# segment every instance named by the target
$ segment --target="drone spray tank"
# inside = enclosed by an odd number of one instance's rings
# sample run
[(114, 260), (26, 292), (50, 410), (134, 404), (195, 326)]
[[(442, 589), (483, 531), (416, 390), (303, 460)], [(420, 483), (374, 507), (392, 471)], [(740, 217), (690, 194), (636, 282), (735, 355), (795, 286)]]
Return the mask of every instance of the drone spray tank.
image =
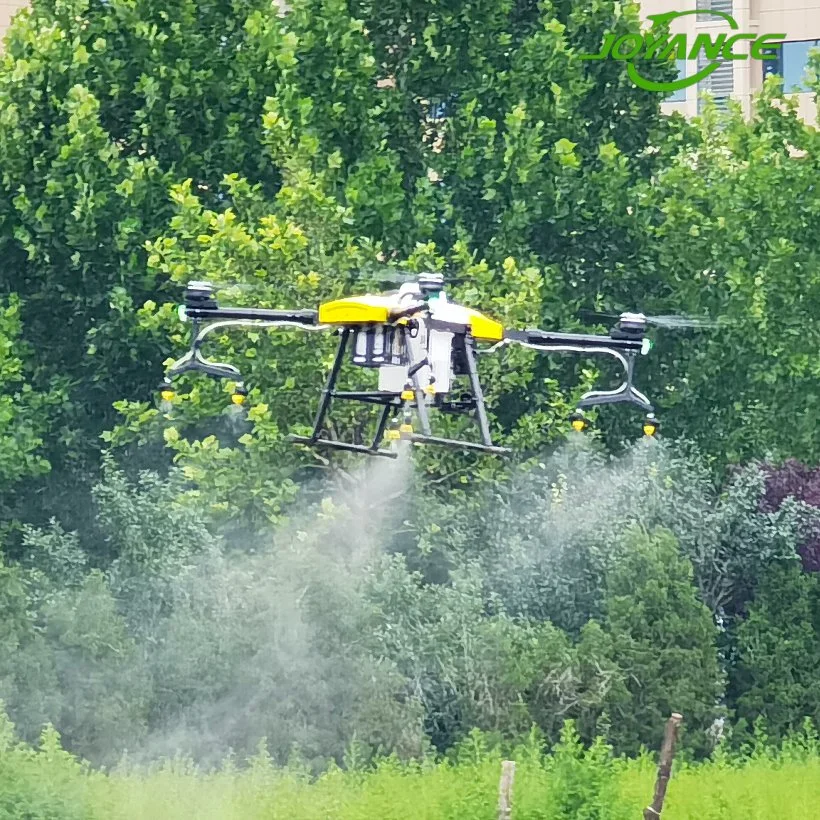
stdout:
[[(431, 327), (425, 317), (407, 319), (408, 333), (395, 332), (396, 339), (402, 340), (402, 346), (391, 360), (382, 362), (379, 367), (379, 391), (400, 393), (406, 408), (408, 400), (416, 400), (415, 384), (419, 385), (424, 397), (424, 401), (429, 404), (436, 393), (449, 391), (452, 334)], [(446, 302), (443, 275), (434, 273), (426, 273), (418, 276), (414, 282), (403, 283), (398, 293), (396, 311), (400, 313), (403, 308), (411, 309), (414, 304), (425, 303), (431, 317), (436, 317)], [(408, 361), (419, 362), (420, 366), (411, 372), (407, 365)], [(404, 397), (410, 390), (410, 399)]]
[(419, 277), (419, 286), (429, 305), (432, 320), (428, 343), (428, 356), (430, 371), (430, 378), (434, 393), (448, 393), (451, 388), (451, 368), (454, 333), (450, 330), (436, 327), (436, 322), (445, 322), (451, 319), (457, 322), (463, 317), (452, 313), (463, 310), (450, 304), (444, 291), (444, 283), (442, 274), (425, 274)]
[[(395, 331), (395, 338), (401, 341), (401, 347), (396, 350), (396, 357), (380, 365), (378, 389), (386, 393), (399, 393), (401, 411), (393, 420), (385, 432), (385, 439), (390, 442), (411, 440), (414, 434), (412, 409), (414, 403), (430, 404), (439, 387), (449, 390), (449, 372), (452, 342), (452, 334), (443, 334), (439, 331), (431, 329), (424, 317), (409, 317), (406, 325), (408, 332)], [(415, 281), (403, 283), (397, 295), (397, 313), (405, 309), (410, 310), (422, 304), (432, 313), (434, 304), (445, 298), (443, 294), (444, 280), (441, 274), (425, 273), (419, 275)], [(408, 362), (418, 362), (411, 368)]]

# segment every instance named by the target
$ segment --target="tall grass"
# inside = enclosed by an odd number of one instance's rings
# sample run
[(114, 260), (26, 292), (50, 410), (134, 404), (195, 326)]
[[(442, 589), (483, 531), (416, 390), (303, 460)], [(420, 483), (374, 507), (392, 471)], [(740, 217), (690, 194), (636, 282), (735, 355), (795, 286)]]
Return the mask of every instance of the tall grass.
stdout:
[[(203, 772), (184, 759), (170, 760), (149, 768), (132, 768), (125, 762), (111, 772), (94, 771), (61, 749), (58, 734), (47, 728), (37, 749), (16, 742), (10, 722), (0, 716), (0, 817), (18, 820), (167, 820), (389, 820), (495, 820), (501, 753), (487, 746), (481, 734), (476, 731), (445, 759), (401, 762), (392, 757), (365, 764), (356, 759), (355, 746), (344, 769), (332, 765), (319, 778), (311, 778), (297, 758), (286, 767), (275, 767), (264, 749), (240, 767), (228, 757), (220, 768)], [(677, 766), (668, 791), (664, 820), (796, 820), (816, 818), (820, 799), (820, 742), (810, 724), (777, 750), (762, 743), (731, 756), (720, 748), (709, 762)], [(517, 763), (513, 797), (513, 820), (616, 820), (639, 817), (652, 795), (656, 768), (650, 754), (635, 760), (615, 759), (602, 741), (583, 749), (571, 724), (566, 725), (561, 743), (549, 754), (543, 754), (538, 737), (508, 753)]]

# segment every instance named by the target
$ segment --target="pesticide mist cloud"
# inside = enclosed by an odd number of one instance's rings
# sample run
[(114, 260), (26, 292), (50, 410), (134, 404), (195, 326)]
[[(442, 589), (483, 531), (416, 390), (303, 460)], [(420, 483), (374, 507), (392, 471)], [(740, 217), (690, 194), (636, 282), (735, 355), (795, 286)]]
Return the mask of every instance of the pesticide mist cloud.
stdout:
[(573, 437), (539, 464), (518, 468), (507, 481), (451, 495), (440, 485), (427, 485), (411, 458), (360, 460), (350, 470), (334, 469), (278, 527), (227, 544), (206, 531), (200, 511), (177, 503), (174, 483), (147, 474), (135, 485), (113, 468), (95, 491), (100, 526), (117, 561), (104, 572), (91, 573), (82, 561), (76, 537), (57, 528), (27, 536), (33, 562), (49, 579), (36, 603), (43, 625), (40, 637), (21, 642), (14, 658), (15, 684), (0, 681), (14, 722), (32, 739), (47, 719), (57, 724), (66, 745), (97, 763), (115, 765), (125, 751), (134, 764), (183, 754), (206, 766), (220, 764), (231, 751), (240, 760), (254, 754), (262, 737), (276, 760), (283, 763), (295, 749), (313, 766), (341, 756), (354, 734), (370, 747), (420, 755), (431, 741), (446, 745), (455, 739), (463, 720), (500, 720), (504, 708), (481, 693), (500, 686), (514, 714), (516, 698), (498, 666), (496, 641), (521, 625), (551, 623), (574, 641), (587, 621), (600, 618), (607, 573), (629, 547), (628, 531), (668, 529), (692, 563), (701, 597), (718, 618), (743, 597), (746, 582), (765, 562), (794, 555), (803, 524), (798, 507), (761, 513), (762, 478), (754, 469), (740, 473), (719, 495), (705, 464), (684, 445), (642, 440), (620, 458), (604, 457), (587, 438)]

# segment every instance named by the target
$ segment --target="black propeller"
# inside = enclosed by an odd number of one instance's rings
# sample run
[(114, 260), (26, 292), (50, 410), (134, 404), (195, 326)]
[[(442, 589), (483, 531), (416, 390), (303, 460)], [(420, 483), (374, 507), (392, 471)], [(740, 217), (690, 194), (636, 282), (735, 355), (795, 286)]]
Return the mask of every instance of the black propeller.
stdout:
[[(694, 317), (674, 314), (660, 315), (653, 315), (639, 314), (644, 316), (647, 324), (667, 329), (673, 329), (708, 328), (717, 327), (719, 323), (714, 319)], [(609, 322), (620, 320), (622, 314), (610, 313), (583, 309), (578, 313), (583, 318), (594, 322), (601, 321)]]
[[(361, 280), (384, 285), (400, 286), (407, 283), (418, 282), (421, 277), (430, 276), (429, 272), (412, 271), (386, 264), (366, 264), (357, 271), (351, 274), (350, 278), (353, 282)], [(443, 272), (444, 286), (464, 284), (467, 280), (462, 277), (454, 276), (447, 272)]]

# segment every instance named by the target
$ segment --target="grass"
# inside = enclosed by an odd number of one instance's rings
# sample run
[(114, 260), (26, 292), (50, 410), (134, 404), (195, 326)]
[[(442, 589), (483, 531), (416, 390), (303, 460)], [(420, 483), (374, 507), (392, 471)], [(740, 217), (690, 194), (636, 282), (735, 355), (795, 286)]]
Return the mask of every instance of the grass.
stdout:
[[(37, 749), (16, 742), (0, 714), (0, 819), (26, 820), (303, 820), (496, 820), (500, 755), (479, 746), (453, 761), (429, 761), (407, 764), (390, 758), (349, 772), (333, 767), (319, 778), (311, 778), (297, 766), (278, 768), (262, 752), (240, 769), (228, 763), (216, 771), (202, 772), (186, 761), (169, 761), (146, 769), (122, 768), (106, 773), (92, 770), (61, 749), (58, 733), (48, 729)], [(760, 749), (731, 758), (721, 754), (704, 764), (679, 766), (670, 782), (663, 818), (667, 820), (805, 820), (816, 817), (820, 798), (820, 751), (816, 737), (803, 737), (777, 750)], [(520, 747), (512, 757), (517, 763), (513, 797), (513, 820), (617, 820), (639, 817), (652, 796), (656, 768), (649, 755), (637, 760), (613, 759), (602, 743), (585, 750), (569, 728), (561, 745), (546, 757), (535, 744)]]

